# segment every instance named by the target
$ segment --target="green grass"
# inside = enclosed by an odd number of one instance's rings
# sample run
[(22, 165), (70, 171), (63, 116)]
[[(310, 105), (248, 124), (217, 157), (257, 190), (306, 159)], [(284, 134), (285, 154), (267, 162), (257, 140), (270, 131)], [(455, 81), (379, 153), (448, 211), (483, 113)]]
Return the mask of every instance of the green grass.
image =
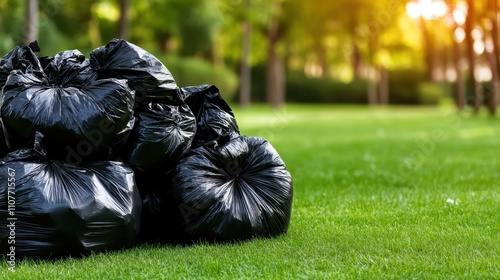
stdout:
[(359, 107), (288, 105), (285, 110), (271, 111), (267, 107), (255, 106), (245, 110), (234, 107), (242, 134), (266, 137), (283, 157), (294, 179), (294, 200), (292, 218), (288, 234), (274, 239), (254, 240), (237, 244), (216, 245), (202, 244), (186, 247), (147, 245), (124, 251), (93, 255), (82, 259), (65, 259), (52, 262), (40, 261), (23, 261), (17, 264), (15, 273), (10, 273), (4, 260), (0, 265), (0, 279), (476, 279), (498, 279), (500, 275), (500, 120), (483, 116), (456, 115), (451, 109), (401, 107), (370, 109)]

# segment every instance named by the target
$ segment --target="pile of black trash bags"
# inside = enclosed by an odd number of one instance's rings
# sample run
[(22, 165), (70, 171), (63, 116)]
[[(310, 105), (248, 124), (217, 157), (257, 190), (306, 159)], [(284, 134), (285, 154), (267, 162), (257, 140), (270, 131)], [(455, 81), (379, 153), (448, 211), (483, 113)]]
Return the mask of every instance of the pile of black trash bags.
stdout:
[(131, 247), (142, 242), (175, 242), (188, 243), (196, 241), (224, 242), (261, 237), (273, 237), (287, 232), (290, 220), (293, 189), (291, 176), (276, 150), (265, 139), (241, 135), (233, 112), (214, 85), (179, 87), (165, 65), (149, 52), (125, 40), (113, 39), (107, 44), (92, 51), (88, 59), (78, 50), (63, 51), (53, 56), (40, 57), (36, 54), (40, 50), (37, 42), (14, 48), (0, 60), (1, 114), (0, 159), (0, 249), (3, 256), (49, 258), (63, 256), (76, 256)]

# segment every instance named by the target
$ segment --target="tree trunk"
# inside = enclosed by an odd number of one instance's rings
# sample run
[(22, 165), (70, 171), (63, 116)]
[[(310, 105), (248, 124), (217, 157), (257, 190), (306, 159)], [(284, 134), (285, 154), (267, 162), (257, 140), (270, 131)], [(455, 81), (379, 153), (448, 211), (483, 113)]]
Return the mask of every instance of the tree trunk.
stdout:
[(493, 52), (496, 59), (497, 71), (500, 75), (500, 47), (499, 42), (500, 38), (499, 37), (498, 15), (499, 11), (498, 6), (496, 0), (490, 0), (492, 4), (492, 10), (493, 14), (491, 18), (492, 22), (492, 31), (491, 29), (493, 44)]
[(483, 102), (482, 92), (477, 81), (475, 77), (475, 66), (476, 61), (473, 47), (473, 43), (472, 32), (475, 21), (475, 13), (474, 0), (467, 0), (468, 8), (468, 12), (465, 24), (465, 31), (466, 35), (465, 39), (467, 47), (467, 56), (469, 64), (469, 76), (471, 87), (471, 92), (473, 92), (474, 100), (473, 104), (474, 108), (474, 113), (479, 113)]
[(23, 39), (23, 43), (26, 45), (38, 39), (38, 28), (39, 24), (38, 13), (38, 8), (39, 4), (38, 0), (26, 0), (25, 3), (26, 4), (25, 11), (24, 34)]
[(388, 70), (383, 67), (381, 67), (379, 71), (380, 73), (379, 92), (379, 96), (380, 104), (383, 105), (388, 105), (389, 103), (389, 87)]
[(368, 60), (369, 66), (367, 67), (368, 71), (367, 84), (368, 104), (373, 106), (379, 104), (379, 99), (378, 95), (379, 89), (378, 85), (377, 80), (380, 80), (379, 69), (375, 66), (374, 57), (379, 44), (378, 40), (378, 36), (371, 36), (368, 47)]
[[(250, 104), (251, 96), (251, 74), (249, 62), (251, 53), (251, 40), (252, 26), (250, 21), (247, 18), (242, 25), (243, 29), (242, 46), (241, 66), (240, 71), (240, 96), (239, 101), (241, 107), (245, 107)], [(250, 2), (247, 0), (245, 4), (248, 8)]]
[(378, 104), (378, 89), (376, 79), (377, 81), (378, 72), (377, 74), (378, 69), (374, 66), (371, 66), (367, 69), (369, 70), (369, 74), (367, 78), (367, 99), (368, 103), (370, 106), (374, 106)]
[(351, 62), (353, 74), (355, 79), (357, 79), (361, 78), (361, 52), (357, 43), (356, 39), (353, 39), (352, 46), (352, 53)]
[[(284, 84), (284, 66), (277, 52), (277, 44), (280, 38), (280, 30), (279, 18), (275, 16), (270, 20), (267, 35), (268, 42), (266, 74), (267, 78), (267, 101), (274, 107), (281, 107), (285, 101)], [(279, 11), (281, 8), (281, 2), (276, 2), (277, 8)]]
[(499, 39), (498, 16), (498, 5), (496, 0), (489, 0), (489, 9), (491, 13), (490, 19), (492, 23), (491, 36), (493, 43), (493, 52), (491, 53), (489, 58), (491, 62), (493, 78), (492, 80), (491, 95), (489, 106), (489, 110), (491, 115), (495, 115), (497, 107), (499, 102), (500, 96), (500, 52)]
[(268, 50), (267, 73), (267, 95), (268, 101), (272, 106), (276, 108), (282, 106), (285, 100), (284, 87), (284, 68), (283, 63), (277, 53), (274, 46), (270, 46)]
[(118, 37), (122, 39), (128, 40), (129, 34), (129, 19), (128, 15), (129, 5), (129, 0), (119, 0), (120, 12), (120, 16), (118, 30)]
[(363, 32), (363, 33), (360, 32), (359, 25), (360, 20), (358, 14), (353, 11), (358, 11), (360, 5), (359, 1), (352, 1), (352, 10), (346, 27), (350, 34), (351, 44), (350, 62), (354, 79), (360, 79), (362, 74), (361, 71), (362, 58), (359, 43), (363, 41), (364, 38), (374, 37), (373, 34)]
[(377, 96), (377, 85), (375, 81), (373, 81), (370, 77), (367, 82), (368, 103), (371, 106), (377, 105), (378, 101)]
[(426, 76), (427, 80), (432, 81), (434, 80), (435, 63), (434, 58), (433, 51), (433, 44), (431, 36), (423, 18), (420, 18), (420, 24), (422, 31), (423, 42), (426, 67)]
[(324, 77), (328, 77), (330, 76), (330, 72), (328, 60), (327, 49), (321, 42), (319, 42), (318, 49), (318, 57), (319, 63), (321, 67), (322, 71), (321, 75)]
[(88, 25), (88, 30), (91, 43), (93, 48), (96, 48), (101, 45), (101, 35), (100, 31), (99, 20), (93, 17), (89, 20)]
[(465, 108), (466, 96), (466, 87), (462, 69), (461, 64), (461, 57), (460, 44), (453, 39), (454, 53), (454, 66), (456, 74), (455, 98), (456, 102), (457, 110), (461, 111)]
[(490, 63), (492, 73), (492, 77), (491, 86), (488, 93), (488, 110), (490, 115), (493, 116), (496, 114), (497, 107), (500, 94), (500, 83), (499, 74), (497, 66), (497, 60), (494, 55), (493, 53), (488, 53), (488, 59)]

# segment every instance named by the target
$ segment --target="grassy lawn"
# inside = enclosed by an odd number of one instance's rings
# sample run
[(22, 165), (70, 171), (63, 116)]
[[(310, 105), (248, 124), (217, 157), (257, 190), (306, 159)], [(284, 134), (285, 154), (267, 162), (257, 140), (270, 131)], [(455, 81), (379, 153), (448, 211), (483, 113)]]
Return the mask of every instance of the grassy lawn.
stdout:
[(22, 261), (17, 264), (15, 273), (8, 272), (5, 260), (0, 265), (0, 279), (363, 279), (499, 279), (500, 273), (500, 120), (482, 116), (456, 115), (451, 108), (409, 108), (403, 107), (371, 109), (360, 107), (288, 105), (285, 110), (273, 112), (266, 107), (255, 106), (245, 110), (234, 108), (242, 134), (266, 137), (282, 156), (294, 179), (294, 202), (291, 222), (288, 234), (274, 239), (254, 240), (242, 243), (218, 245), (200, 244), (188, 247), (179, 247), (163, 245), (144, 245), (127, 251), (93, 255), (82, 259), (65, 259), (52, 262), (38, 261)]

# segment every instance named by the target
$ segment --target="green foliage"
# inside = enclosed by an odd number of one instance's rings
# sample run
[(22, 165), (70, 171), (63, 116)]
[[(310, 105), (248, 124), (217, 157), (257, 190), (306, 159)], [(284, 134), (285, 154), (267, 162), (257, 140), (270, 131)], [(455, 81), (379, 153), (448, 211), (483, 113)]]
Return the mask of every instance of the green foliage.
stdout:
[(267, 107), (255, 105), (245, 109), (235, 108), (235, 114), (243, 134), (260, 136), (268, 139), (281, 155), (294, 179), (294, 198), (291, 223), (288, 234), (277, 238), (253, 240), (249, 242), (214, 245), (199, 243), (188, 246), (162, 245), (142, 245), (134, 249), (93, 255), (89, 257), (45, 261), (25, 260), (17, 263), (15, 273), (8, 272), (6, 260), (0, 261), (0, 279), (294, 279), (497, 279), (500, 274), (500, 253), (498, 213), (500, 198), (498, 183), (500, 177), (497, 150), (500, 130), (487, 116), (472, 117), (455, 114), (453, 108), (436, 109), (399, 107), (387, 108), (375, 108), (335, 106), (287, 106), (283, 111), (272, 111)]
[[(78, 49), (85, 54), (97, 46), (92, 44), (90, 37), (91, 28), (89, 22), (93, 19), (92, 8), (100, 0), (80, 0), (70, 4), (68, 0), (49, 0), (45, 1), (39, 1), (40, 9), (40, 15), (51, 21), (57, 29), (71, 45), (65, 46), (58, 46), (58, 50), (71, 49)], [(42, 47), (51, 43), (49, 42), (45, 42)], [(97, 21), (97, 23), (97, 29), (99, 26)]]
[(434, 105), (438, 104), (447, 99), (451, 99), (453, 95), (453, 88), (452, 84), (448, 83), (426, 82), (422, 82), (424, 83), (419, 84), (418, 93), (418, 103), (425, 105)]
[(426, 76), (425, 72), (420, 70), (414, 69), (403, 69), (399, 70), (393, 70), (388, 72), (390, 93), (389, 96), (389, 102), (392, 104), (419, 104), (419, 93), (420, 85), (426, 81)]
[[(390, 70), (390, 104), (434, 104), (451, 95), (449, 85), (428, 84), (422, 72), (413, 70), (425, 66), (422, 44), (425, 40), (418, 22), (408, 17), (405, 12), (405, 2), (390, 0), (342, 0), (334, 1), (310, 0), (241, 0), (235, 1), (213, 0), (149, 0), (145, 1), (129, 1), (130, 36), (128, 40), (151, 52), (197, 58), (227, 66), (231, 69), (239, 69), (242, 52), (242, 23), (247, 20), (252, 24), (250, 65), (261, 65), (266, 63), (267, 55), (269, 18), (279, 18), (279, 40), (277, 44), (277, 52), (286, 63), (288, 70), (301, 74), (307, 69), (321, 69), (325, 76), (338, 76), (337, 70), (341, 68), (343, 77), (352, 77), (356, 70), (363, 70), (363, 66), (372, 67), (383, 66)], [(63, 49), (78, 49), (85, 54), (117, 36), (120, 0), (82, 0), (71, 3), (67, 0), (39, 0), (40, 12), (40, 43), (43, 55), (51, 55)], [(286, 88), (291, 102), (313, 102), (366, 103), (366, 72), (358, 71), (358, 80), (347, 83), (320, 78), (310, 80), (299, 74), (288, 77)], [(22, 41), (24, 9), (24, 0), (0, 0), (0, 53), (4, 54)], [(452, 31), (444, 18), (425, 22), (433, 45), (430, 56), (445, 55), (451, 60)], [(237, 84), (234, 74), (211, 74), (194, 76), (232, 76), (219, 82), (227, 86), (227, 94), (234, 100)], [(253, 101), (265, 101), (265, 79), (254, 80)], [(486, 14), (487, 5), (477, 4), (478, 23)], [(178, 66), (182, 68), (199, 69), (193, 72), (202, 72), (198, 66)], [(203, 79), (189, 77), (188, 81), (198, 81)], [(276, 2), (282, 3), (281, 8), (277, 8)], [(473, 97), (469, 89), (468, 100)], [(183, 76), (185, 71), (178, 70)]]
[[(71, 49), (75, 49), (75, 46), (71, 47), (70, 43), (68, 42), (67, 37), (64, 37), (58, 30), (54, 23), (50, 19), (46, 18), (42, 18), (40, 21), (39, 36), (39, 42), (41, 50), (39, 56), (52, 56), (61, 51)], [(85, 55), (88, 56), (88, 54)]]
[(157, 48), (164, 52), (176, 53), (185, 56), (197, 55), (207, 57), (211, 54), (211, 49), (220, 25), (221, 18), (219, 8), (210, 0), (171, 0), (169, 1), (135, 1), (131, 13), (131, 37), (132, 41), (140, 45), (145, 45), (153, 41), (157, 42)]
[(24, 27), (23, 22), (23, 7), (22, 2), (14, 0), (0, 0), (0, 53), (1, 51), (0, 57), (4, 55), (16, 46), (22, 43), (22, 31)]
[(326, 78), (309, 78), (299, 75), (293, 75), (288, 77), (287, 78), (286, 88), (287, 90), (287, 101), (292, 102), (317, 103), (336, 103), (367, 104), (367, 83), (363, 80), (354, 80), (347, 83)]
[[(298, 73), (287, 74), (286, 80), (287, 102), (293, 102), (316, 103), (363, 104), (367, 104), (368, 81), (362, 79), (354, 80), (350, 82), (344, 82), (328, 78), (310, 78)], [(389, 98), (390, 104), (425, 105), (434, 105), (439, 104), (442, 100), (451, 97), (453, 89), (451, 85), (446, 83), (437, 83), (427, 82), (425, 76), (425, 72), (412, 69), (405, 69), (401, 70), (393, 70), (389, 72)], [(265, 69), (261, 67), (254, 67), (252, 73), (252, 100), (258, 102), (265, 102), (266, 98), (265, 93)]]
[(174, 1), (171, 1), (176, 3), (176, 11), (180, 12), (179, 22), (179, 33), (181, 41), (181, 46), (179, 54), (185, 56), (190, 56), (202, 54), (206, 56), (210, 55), (212, 46), (221, 21), (220, 12), (216, 5), (212, 4), (211, 1), (189, 0), (178, 0)]
[[(68, 26), (63, 24), (59, 25), (55, 16), (60, 13), (60, 8), (62, 0), (49, 0), (47, 1), (40, 1), (40, 10), (38, 26), (39, 28), (39, 42), (41, 49), (40, 56), (49, 55), (53, 55), (58, 52), (69, 48), (74, 49), (79, 47), (78, 43), (70, 46), (68, 37), (60, 31), (60, 26)], [(2, 56), (16, 46), (23, 44), (24, 17), (24, 1), (7, 0), (6, 2), (9, 8), (7, 13), (2, 14), (0, 17), (0, 56)], [(2, 3), (0, 3), (0, 8), (2, 8)]]
[(179, 87), (206, 84), (212, 84), (218, 87), (224, 99), (229, 101), (235, 96), (238, 85), (238, 77), (230, 70), (221, 66), (216, 66), (208, 62), (199, 59), (170, 56), (166, 56), (158, 55), (157, 57), (161, 60), (170, 71)]
[(270, 18), (278, 13), (273, 1), (263, 0), (245, 0), (235, 1), (213, 0), (221, 11), (222, 23), (215, 46), (216, 49), (228, 64), (237, 67), (241, 61), (242, 51), (242, 25), (244, 21), (248, 21), (252, 25), (251, 42), (251, 51), (249, 59), (249, 63), (253, 65), (261, 63), (266, 60), (267, 54), (267, 40), (266, 36), (267, 26)]
[(390, 104), (424, 105), (437, 105), (442, 101), (452, 96), (453, 87), (448, 83), (428, 82), (426, 78), (426, 73), (421, 70), (410, 68), (412, 69), (402, 69), (389, 71), (389, 98)]
[(389, 71), (389, 87), (390, 91), (389, 98), (391, 104), (426, 105), (434, 105), (438, 104), (443, 100), (452, 96), (453, 87), (447, 83), (429, 82), (427, 81), (425, 72), (417, 69), (400, 69)]

